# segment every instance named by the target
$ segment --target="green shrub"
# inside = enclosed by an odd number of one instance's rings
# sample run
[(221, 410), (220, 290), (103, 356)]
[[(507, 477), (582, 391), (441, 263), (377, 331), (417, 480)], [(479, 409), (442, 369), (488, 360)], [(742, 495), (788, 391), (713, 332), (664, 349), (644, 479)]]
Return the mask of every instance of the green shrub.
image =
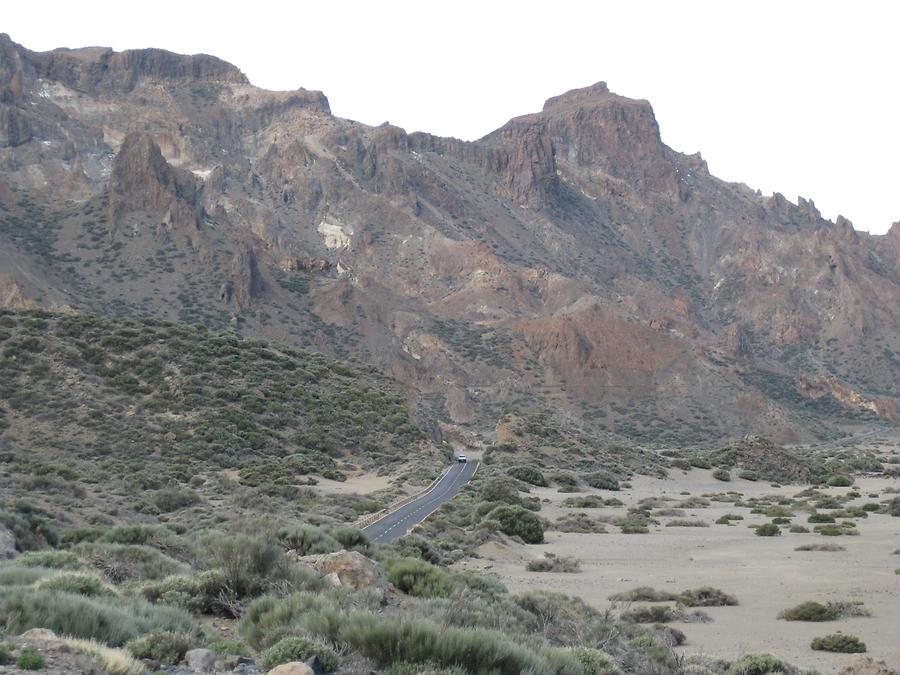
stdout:
[(844, 475), (834, 475), (828, 479), (827, 484), (833, 487), (848, 487), (852, 485), (854, 481), (851, 477)]
[(779, 536), (781, 532), (780, 528), (776, 525), (772, 523), (765, 523), (755, 527), (755, 534), (758, 536)]
[(512, 467), (506, 472), (512, 477), (532, 485), (541, 487), (545, 487), (549, 484), (541, 471), (533, 466), (525, 465)]
[(207, 614), (231, 616), (231, 608), (227, 601), (233, 595), (223, 572), (219, 570), (208, 570), (192, 577), (175, 575), (145, 584), (140, 591), (144, 598), (155, 603), (162, 603), (182, 608), (194, 614)]
[(167, 664), (177, 664), (183, 659), (186, 652), (194, 646), (194, 642), (190, 636), (182, 633), (166, 631), (156, 631), (142, 637), (128, 641), (124, 647), (136, 658), (152, 660)]
[(756, 472), (751, 470), (745, 469), (738, 474), (741, 479), (749, 481), (757, 481), (759, 478)]
[(220, 656), (237, 656), (250, 657), (251, 653), (248, 647), (242, 642), (238, 640), (228, 639), (219, 639), (211, 642), (206, 646)]
[(591, 487), (598, 489), (602, 489), (614, 491), (618, 491), (620, 487), (619, 481), (613, 476), (605, 472), (595, 472), (584, 477), (584, 481)]
[(59, 591), (91, 597), (116, 597), (117, 593), (114, 588), (97, 577), (89, 573), (71, 572), (66, 572), (43, 578), (34, 584), (35, 589), (50, 591)]
[(627, 611), (622, 614), (623, 620), (635, 623), (666, 623), (677, 620), (679, 618), (676, 612), (672, 607), (660, 605), (653, 605), (651, 606), (643, 606), (634, 608)]
[(48, 628), (61, 635), (83, 638), (92, 638), (112, 646), (118, 646), (135, 637), (156, 630), (164, 630), (191, 633), (197, 630), (189, 614), (181, 610), (163, 606), (158, 607), (139, 600), (126, 600), (107, 598), (92, 598), (55, 591), (46, 591), (17, 587), (7, 587), (0, 595), (0, 625), (5, 625), (10, 632), (18, 634), (32, 628)]
[(715, 588), (709, 587), (701, 587), (696, 589), (687, 590), (678, 595), (678, 601), (682, 604), (689, 607), (735, 606), (739, 603), (735, 597)]
[(339, 543), (341, 547), (347, 550), (356, 550), (364, 553), (369, 551), (369, 542), (365, 535), (360, 529), (354, 527), (346, 526), (335, 529), (332, 534), (335, 540)]
[(617, 593), (609, 596), (609, 600), (632, 602), (638, 601), (649, 602), (662, 602), (673, 601), (678, 598), (678, 594), (670, 592), (657, 590), (646, 586), (632, 589), (628, 591)]
[(133, 545), (98, 542), (81, 543), (73, 548), (74, 552), (100, 569), (111, 582), (118, 583), (133, 580), (148, 580), (159, 579), (184, 571), (184, 565), (154, 548), (144, 545)]
[(38, 652), (30, 647), (25, 647), (20, 652), (15, 665), (22, 670), (40, 670), (44, 668), (45, 664), (45, 658)]
[(867, 651), (866, 645), (858, 637), (851, 635), (838, 633), (812, 639), (811, 646), (812, 650), (845, 653), (863, 653)]
[(789, 529), (789, 533), (798, 533), (802, 534), (805, 533), (809, 533), (809, 529), (805, 527), (798, 525), (792, 525)]
[(888, 513), (892, 516), (896, 517), (900, 517), (900, 497), (894, 497), (888, 504)]
[(484, 480), (479, 493), (480, 499), (485, 502), (497, 502), (510, 505), (518, 505), (520, 502), (519, 490), (515, 481), (507, 477), (494, 477)]
[(86, 568), (85, 564), (76, 554), (69, 551), (37, 551), (25, 553), (15, 559), (15, 565), (22, 567), (39, 567), (66, 570), (81, 570)]
[(278, 540), (286, 550), (292, 550), (301, 556), (329, 553), (342, 549), (341, 543), (335, 538), (316, 526), (304, 524), (280, 529), (277, 534)]
[(797, 670), (770, 654), (750, 654), (742, 657), (732, 664), (725, 675), (771, 675), (795, 673)]
[(582, 667), (584, 675), (622, 675), (622, 671), (616, 664), (609, 655), (602, 651), (586, 647), (577, 647), (571, 651)]
[(330, 672), (338, 666), (339, 660), (335, 651), (325, 643), (305, 636), (292, 636), (284, 638), (268, 649), (263, 652), (258, 661), (260, 666), (267, 670), (271, 669), (278, 665), (293, 661), (306, 661), (317, 656), (324, 672)]
[(779, 618), (788, 621), (810, 621), (815, 622), (837, 620), (840, 616), (840, 611), (837, 607), (824, 605), (813, 601), (808, 601), (780, 613)]
[(808, 518), (808, 523), (814, 524), (819, 523), (835, 523), (835, 518), (832, 514), (818, 513), (812, 513)]
[(580, 567), (580, 562), (574, 558), (562, 556), (557, 556), (546, 551), (544, 559), (533, 560), (529, 561), (526, 566), (527, 571), (536, 572), (547, 572), (574, 573), (579, 571)]
[(819, 525), (814, 528), (814, 531), (824, 536), (843, 536), (845, 533), (841, 526), (834, 524), (827, 524), (825, 525)]
[(532, 544), (543, 543), (544, 539), (543, 525), (539, 517), (526, 509), (514, 506), (500, 506), (492, 510), (485, 519), (497, 521), (502, 532), (510, 536), (519, 536), (526, 543)]
[(161, 513), (167, 513), (192, 506), (200, 502), (200, 496), (192, 489), (179, 487), (172, 487), (159, 490), (151, 496), (151, 501)]
[(7, 567), (0, 567), (0, 586), (29, 586), (41, 579), (58, 573), (58, 570), (40, 567), (18, 567), (14, 565)]
[(9, 644), (4, 642), (0, 642), (0, 665), (5, 665), (9, 663), (12, 659), (13, 646)]
[(396, 662), (426, 663), (431, 661), (441, 667), (460, 667), (471, 673), (495, 673), (499, 675), (519, 675), (524, 672), (551, 673), (551, 667), (543, 658), (526, 647), (516, 644), (503, 635), (487, 630), (475, 630), (450, 627), (440, 627), (429, 621), (356, 613), (348, 617), (339, 627), (340, 639), (365, 656), (382, 666)]
[(389, 580), (397, 589), (406, 594), (421, 597), (446, 597), (454, 587), (451, 575), (444, 570), (419, 559), (409, 558), (401, 558), (388, 561), (385, 565), (386, 572)]
[(731, 476), (730, 472), (722, 468), (718, 468), (712, 472), (712, 476), (716, 479), (720, 481), (727, 482), (731, 481)]
[(217, 569), (224, 575), (225, 585), (233, 595), (239, 598), (253, 597), (266, 591), (272, 582), (283, 578), (286, 570), (284, 554), (279, 547), (263, 538), (244, 535), (212, 535), (205, 540), (202, 548), (204, 560), (209, 568)]

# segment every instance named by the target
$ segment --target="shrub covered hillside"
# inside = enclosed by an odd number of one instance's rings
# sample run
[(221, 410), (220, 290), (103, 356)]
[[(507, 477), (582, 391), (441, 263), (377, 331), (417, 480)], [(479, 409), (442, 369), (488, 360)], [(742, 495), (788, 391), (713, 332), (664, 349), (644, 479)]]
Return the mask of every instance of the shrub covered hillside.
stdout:
[[(357, 466), (389, 466), (409, 457), (411, 447), (424, 446), (422, 433), (411, 421), (403, 398), (391, 382), (368, 369), (364, 372), (308, 351), (249, 340), (195, 326), (79, 315), (3, 311), (0, 315), (0, 486), (7, 513), (18, 508), (17, 519), (35, 521), (41, 511), (56, 520), (57, 527), (138, 520), (178, 512), (181, 519), (236, 515), (249, 509), (276, 511), (287, 515), (310, 511), (345, 522), (380, 506), (369, 498), (332, 498), (326, 503), (308, 486), (315, 483), (314, 475), (341, 479), (343, 470)], [(12, 506), (16, 497), (27, 499), (28, 506)]]

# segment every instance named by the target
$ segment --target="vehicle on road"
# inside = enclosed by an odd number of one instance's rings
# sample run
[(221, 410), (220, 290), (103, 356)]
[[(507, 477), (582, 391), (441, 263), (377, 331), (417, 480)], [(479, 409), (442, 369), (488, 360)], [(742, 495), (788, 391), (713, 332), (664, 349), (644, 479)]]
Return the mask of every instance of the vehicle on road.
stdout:
[(466, 455), (462, 454), (458, 456), (458, 463), (465, 463), (467, 462), (467, 458)]

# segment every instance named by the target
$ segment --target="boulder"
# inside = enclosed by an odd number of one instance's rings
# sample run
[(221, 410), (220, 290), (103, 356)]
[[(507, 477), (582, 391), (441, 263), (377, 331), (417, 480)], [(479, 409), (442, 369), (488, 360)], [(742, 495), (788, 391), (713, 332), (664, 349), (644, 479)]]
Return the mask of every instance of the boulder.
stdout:
[(18, 556), (18, 552), (16, 546), (16, 539), (12, 532), (7, 529), (7, 528), (0, 523), (0, 560), (8, 560)]
[(19, 636), (21, 640), (31, 643), (55, 643), (60, 641), (57, 635), (51, 630), (43, 628), (33, 628), (26, 631)]
[(186, 652), (184, 659), (187, 666), (195, 673), (206, 673), (213, 672), (217, 658), (216, 654), (211, 650), (203, 648), (195, 648)]
[(390, 588), (384, 570), (378, 563), (355, 551), (342, 550), (334, 553), (301, 557), (300, 561), (309, 565), (324, 575), (327, 582), (336, 587), (344, 587), (356, 590), (367, 588), (373, 588), (384, 593)]
[(282, 664), (270, 670), (267, 675), (315, 675), (313, 669), (305, 663), (301, 662), (291, 662)]

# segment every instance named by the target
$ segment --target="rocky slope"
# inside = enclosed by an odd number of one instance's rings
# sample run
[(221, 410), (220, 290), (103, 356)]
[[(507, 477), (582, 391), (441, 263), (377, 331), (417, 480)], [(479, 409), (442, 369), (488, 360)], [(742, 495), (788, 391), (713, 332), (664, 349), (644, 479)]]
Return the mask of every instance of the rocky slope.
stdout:
[(320, 91), (269, 92), (253, 87), (237, 68), (212, 57), (144, 50), (116, 53), (102, 47), (33, 53), (2, 35), (0, 49), (0, 302), (12, 307), (43, 306), (200, 322), (370, 362), (414, 388), (419, 415), (490, 430), (505, 411), (546, 412), (586, 430), (651, 442), (683, 444), (764, 432), (784, 441), (809, 441), (857, 424), (896, 422), (900, 376), (900, 224), (881, 237), (856, 232), (848, 220), (825, 221), (811, 200), (770, 196), (711, 176), (701, 156), (677, 153), (662, 143), (651, 105), (612, 94), (603, 83), (550, 98), (540, 112), (517, 118), (479, 141), (465, 142), (336, 118)]

